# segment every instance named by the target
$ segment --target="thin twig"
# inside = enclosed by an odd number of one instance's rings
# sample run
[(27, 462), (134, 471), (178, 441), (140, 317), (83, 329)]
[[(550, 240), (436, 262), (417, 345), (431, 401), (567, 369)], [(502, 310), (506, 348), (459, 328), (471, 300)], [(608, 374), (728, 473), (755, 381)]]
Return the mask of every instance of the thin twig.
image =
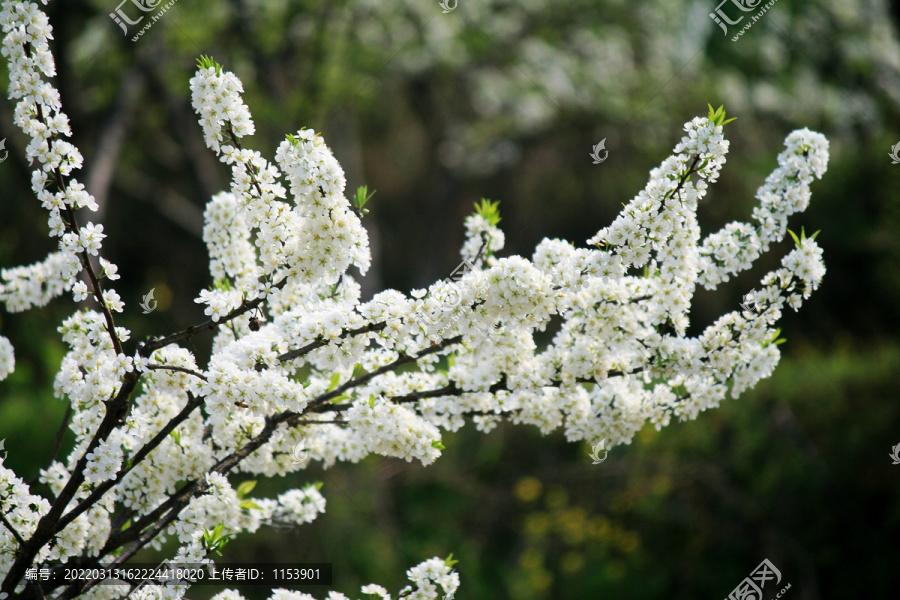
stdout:
[(377, 376), (393, 370), (402, 365), (418, 361), (419, 359), (442, 350), (448, 346), (456, 344), (462, 341), (462, 336), (454, 336), (456, 337), (446, 339), (422, 351), (415, 355), (410, 355), (402, 354), (398, 359), (371, 372), (351, 380), (333, 390), (314, 399), (308, 406), (314, 407), (322, 405), (332, 398), (340, 397), (345, 392), (350, 389), (357, 387)]
[(12, 534), (15, 539), (21, 546), (25, 546), (25, 541), (7, 520), (3, 514), (0, 514), (0, 520), (3, 524)]
[[(174, 343), (186, 340), (206, 331), (213, 330), (239, 316), (253, 310), (263, 303), (265, 299), (260, 297), (251, 301), (242, 303), (242, 305), (229, 313), (223, 318), (218, 321), (208, 320), (198, 325), (192, 326), (186, 329), (158, 339), (152, 339), (139, 348), (141, 356), (148, 357), (154, 351)], [(275, 289), (282, 289), (288, 280), (286, 278), (271, 287)]]
[(181, 372), (192, 375), (201, 379), (207, 382), (207, 378), (203, 374), (193, 370), (186, 368), (177, 366), (169, 365), (148, 365), (146, 368), (149, 370), (163, 370)]
[(50, 459), (49, 463), (53, 463), (56, 459), (60, 450), (63, 436), (66, 430), (73, 411), (71, 403), (69, 404), (66, 411), (63, 421), (57, 433), (54, 447)]
[(67, 525), (81, 514), (90, 508), (92, 504), (99, 500), (106, 492), (117, 484), (169, 435), (172, 431), (189, 417), (191, 413), (206, 400), (202, 397), (195, 397), (188, 391), (188, 402), (181, 412), (170, 421), (132, 457), (130, 466), (121, 469), (114, 479), (104, 481), (95, 488), (90, 495), (62, 517), (57, 524), (57, 531), (61, 531)]
[(478, 252), (472, 264), (477, 264), (482, 258), (483, 254), (486, 250), (489, 240), (487, 233), (483, 231), (482, 236), (482, 243)]
[[(302, 356), (312, 351), (328, 344), (328, 340), (319, 338), (300, 348), (289, 351), (277, 357), (277, 361), (285, 362)], [(366, 333), (380, 331), (386, 328), (386, 322), (376, 322), (354, 330), (345, 330), (337, 337), (341, 339)]]

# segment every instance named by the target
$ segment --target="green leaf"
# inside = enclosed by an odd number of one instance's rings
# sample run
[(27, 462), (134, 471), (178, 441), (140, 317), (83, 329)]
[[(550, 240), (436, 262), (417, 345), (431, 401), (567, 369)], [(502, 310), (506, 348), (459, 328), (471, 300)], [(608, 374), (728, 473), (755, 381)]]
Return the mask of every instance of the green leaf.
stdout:
[(779, 337), (781, 333), (781, 328), (776, 328), (771, 338), (763, 342), (761, 345), (764, 348), (771, 344), (778, 345), (783, 343), (787, 340)]
[(324, 484), (323, 482), (314, 482), (314, 486), (317, 491), (321, 490)]
[(818, 230), (808, 239), (814, 240), (818, 236), (821, 231), (822, 230)]
[(444, 450), (445, 446), (439, 441), (433, 441), (431, 444), (432, 447), (440, 450)]
[(363, 207), (369, 202), (376, 192), (374, 190), (369, 194), (367, 186), (361, 186), (357, 188), (355, 197), (353, 199), (353, 205), (357, 211), (361, 216), (369, 212), (369, 211)]
[(495, 226), (499, 223), (501, 219), (499, 215), (499, 201), (492, 201), (483, 197), (481, 200), (481, 204), (475, 203), (474, 206), (477, 214), (482, 217), (488, 222), (490, 226)]
[(204, 528), (202, 536), (202, 543), (204, 548), (210, 552), (215, 551), (220, 557), (221, 555), (220, 550), (227, 544), (233, 534), (223, 535), (224, 531), (224, 523), (219, 523), (212, 532), (205, 528)]
[(353, 396), (347, 392), (345, 392), (340, 395), (330, 400), (330, 403), (339, 404), (347, 400), (352, 400)]
[(236, 493), (238, 499), (242, 499), (250, 492), (256, 487), (257, 481), (255, 480), (250, 480), (241, 483), (237, 488)]
[(241, 501), (240, 506), (242, 509), (246, 509), (250, 510), (251, 509), (262, 510), (262, 507), (249, 498), (245, 500)]
[(791, 236), (798, 247), (800, 246), (800, 240), (796, 234), (792, 231), (788, 229), (788, 232)]
[(717, 126), (724, 126), (737, 118), (725, 120), (726, 112), (723, 105), (719, 105), (718, 109), (713, 109), (711, 104), (708, 104), (709, 113), (708, 114), (708, 120)]
[(329, 383), (329, 387), (326, 392), (332, 392), (337, 386), (340, 380), (340, 373), (334, 373), (331, 378)]
[(453, 554), (451, 552), (447, 558), (446, 558), (444, 562), (445, 566), (449, 568), (453, 568), (453, 566), (459, 562), (458, 560), (454, 560), (453, 558)]
[(222, 66), (218, 63), (211, 57), (206, 55), (201, 55), (197, 61), (197, 65), (198, 69), (205, 70), (211, 68), (215, 68), (217, 76), (221, 76), (221, 72)]

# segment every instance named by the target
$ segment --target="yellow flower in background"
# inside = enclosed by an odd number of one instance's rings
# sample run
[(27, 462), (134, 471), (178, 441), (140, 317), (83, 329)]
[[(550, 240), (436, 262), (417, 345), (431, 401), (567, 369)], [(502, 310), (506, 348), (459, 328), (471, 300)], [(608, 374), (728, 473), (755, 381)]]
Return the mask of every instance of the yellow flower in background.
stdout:
[(516, 483), (514, 491), (516, 497), (523, 502), (531, 502), (535, 500), (541, 495), (543, 486), (537, 478), (533, 477), (526, 477), (521, 479)]

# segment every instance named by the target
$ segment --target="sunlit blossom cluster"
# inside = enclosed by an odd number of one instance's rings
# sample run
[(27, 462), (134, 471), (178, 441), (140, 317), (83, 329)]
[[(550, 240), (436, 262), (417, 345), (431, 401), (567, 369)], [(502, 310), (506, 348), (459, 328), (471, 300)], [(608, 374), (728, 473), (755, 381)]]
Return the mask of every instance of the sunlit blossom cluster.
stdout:
[[(531, 257), (499, 256), (505, 236), (483, 206), (465, 221), (464, 272), (408, 294), (386, 289), (364, 303), (350, 266), (364, 273), (370, 263), (368, 236), (345, 193), (346, 178), (334, 154), (316, 132), (302, 128), (277, 146), (274, 165), (241, 141), (254, 130), (238, 77), (217, 65), (201, 66), (191, 83), (194, 105), (208, 145), (232, 171), (231, 188), (208, 201), (204, 233), (213, 284), (196, 295), (211, 320), (199, 327), (136, 342), (112, 318), (126, 307), (117, 293), (99, 283), (119, 278), (116, 265), (102, 257), (103, 226), (75, 222), (74, 209), (93, 206), (92, 198), (70, 175), (82, 165), (77, 149), (56, 137), (70, 134), (56, 94), (42, 78), (54, 74), (46, 17), (33, 2), (4, 2), (1, 16), (19, 127), (29, 136), (35, 194), (50, 214), (49, 234), (60, 238), (59, 250), (41, 264), (3, 270), (0, 298), (10, 312), (43, 305), (66, 290), (95, 304), (66, 318), (59, 330), (68, 348), (54, 382), (55, 395), (70, 405), (75, 449), (40, 472), (52, 496), (40, 497), (0, 461), (0, 507), (10, 523), (0, 526), (0, 574), (3, 594), (22, 589), (23, 567), (42, 560), (114, 562), (123, 547), (161, 547), (165, 539), (178, 539), (177, 562), (211, 561), (216, 527), (229, 536), (275, 524), (302, 525), (325, 511), (325, 499), (314, 482), (272, 498), (251, 496), (230, 477), (301, 475), (311, 461), (330, 467), (338, 461), (356, 462), (372, 454), (431, 464), (443, 450), (442, 434), (472, 422), (484, 432), (503, 420), (532, 425), (547, 433), (562, 428), (569, 440), (626, 445), (647, 422), (659, 428), (676, 418), (691, 419), (770, 376), (779, 359), (776, 324), (786, 304), (796, 310), (819, 284), (826, 270), (815, 238), (802, 235), (777, 268), (754, 285), (755, 311), (730, 310), (693, 337), (687, 335), (690, 306), (698, 284), (711, 289), (746, 269), (775, 241), (785, 237), (788, 217), (808, 206), (811, 182), (825, 172), (829, 149), (823, 136), (806, 130), (790, 133), (776, 169), (759, 190), (754, 225), (735, 222), (704, 238), (697, 222), (698, 203), (721, 172), (728, 148), (720, 118), (696, 118), (685, 125), (685, 135), (619, 216), (580, 247), (559, 239), (541, 241)], [(442, 559), (431, 559), (409, 570), (409, 598), (433, 600), (458, 589), (458, 575)], [(209, 360), (198, 361), (190, 338), (206, 328), (216, 331)], [(0, 378), (16, 366), (11, 343), (0, 337)], [(96, 586), (84, 595), (112, 599), (116, 587)], [(552, 343), (539, 348), (534, 333), (553, 327)], [(308, 595), (277, 589), (271, 598), (305, 599)], [(389, 599), (386, 589), (372, 584), (362, 591)], [(167, 597), (182, 597), (187, 587), (167, 589)], [(224, 591), (217, 599), (238, 599), (236, 592)], [(306, 460), (293, 459), (301, 446)]]

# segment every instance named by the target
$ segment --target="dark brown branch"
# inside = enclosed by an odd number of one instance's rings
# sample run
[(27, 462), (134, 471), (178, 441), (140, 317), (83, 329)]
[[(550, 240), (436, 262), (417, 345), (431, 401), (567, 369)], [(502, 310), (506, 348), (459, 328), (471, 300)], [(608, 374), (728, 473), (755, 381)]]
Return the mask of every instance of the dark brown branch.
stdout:
[(488, 416), (492, 417), (505, 418), (506, 416), (519, 413), (523, 409), (514, 409), (512, 410), (499, 412), (499, 413), (488, 411), (484, 411), (476, 410), (459, 413), (460, 416)]
[[(127, 531), (111, 534), (99, 555), (104, 555), (126, 543), (135, 540), (136, 546), (144, 537), (140, 532), (146, 527), (154, 523), (169, 511), (180, 510), (195, 496), (205, 491), (207, 485), (204, 480), (196, 479), (186, 484), (178, 492), (152, 511), (137, 521)], [(298, 419), (303, 416), (290, 410), (266, 418), (266, 424), (262, 431), (244, 446), (218, 462), (210, 471), (226, 474), (250, 454), (268, 441), (278, 426)], [(375, 377), (403, 365), (416, 361), (425, 356), (432, 354), (460, 341), (461, 335), (434, 345), (413, 356), (405, 354), (390, 364), (349, 381), (332, 391), (319, 396), (310, 403), (310, 407), (321, 406), (331, 399), (339, 396), (348, 390), (363, 384)], [(120, 564), (137, 551), (139, 547), (120, 555)]]
[[(141, 346), (139, 351), (141, 356), (148, 357), (156, 350), (181, 341), (187, 340), (201, 333), (215, 329), (239, 316), (255, 309), (265, 301), (260, 297), (248, 302), (243, 302), (241, 306), (235, 309), (218, 321), (208, 320), (200, 324), (158, 339), (152, 339)], [(275, 289), (282, 289), (288, 280), (284, 279), (272, 286)]]
[[(111, 536), (99, 554), (104, 555), (125, 543), (135, 539), (134, 544), (115, 559), (110, 566), (117, 566), (123, 564), (141, 548), (174, 520), (182, 509), (187, 506), (191, 499), (206, 491), (208, 484), (205, 478), (198, 478), (186, 484), (177, 492), (153, 511), (136, 522), (120, 536)], [(287, 412), (265, 418), (266, 424), (260, 433), (243, 446), (218, 462), (210, 469), (210, 473), (217, 472), (225, 475), (253, 452), (269, 441), (279, 425), (296, 413)], [(140, 534), (143, 529), (153, 523), (152, 528)]]
[[(137, 521), (126, 531), (111, 534), (100, 555), (104, 555), (130, 542), (135, 543), (115, 560), (117, 564), (123, 564), (151, 539), (177, 518), (178, 514), (192, 499), (205, 491), (208, 486), (205, 480), (199, 478), (186, 484), (175, 494), (154, 510)], [(444, 349), (461, 341), (461, 336), (444, 340), (414, 355), (403, 354), (393, 362), (374, 371), (348, 381), (334, 390), (321, 395), (309, 403), (309, 412), (326, 412), (348, 408), (350, 404), (336, 405), (327, 405), (328, 400), (338, 397), (348, 390), (359, 386), (380, 375)], [(269, 441), (278, 426), (284, 424), (290, 426), (322, 424), (343, 424), (341, 420), (327, 421), (310, 421), (302, 419), (302, 415), (288, 410), (277, 415), (267, 417), (264, 429), (244, 446), (218, 462), (210, 471), (226, 474), (253, 452)], [(412, 401), (427, 397), (464, 393), (454, 383), (439, 389), (419, 391), (393, 398), (397, 401)], [(493, 393), (506, 389), (507, 380), (503, 378), (488, 389)], [(503, 416), (503, 414), (485, 413), (484, 416)], [(592, 379), (578, 382), (596, 382)], [(465, 413), (474, 416), (481, 413)], [(69, 596), (63, 595), (61, 600)]]
[(312, 408), (323, 405), (330, 399), (339, 397), (348, 390), (359, 386), (377, 376), (393, 370), (402, 365), (418, 361), (419, 359), (442, 350), (451, 345), (457, 344), (462, 340), (462, 336), (457, 336), (443, 340), (439, 343), (435, 344), (413, 356), (404, 354), (394, 361), (376, 370), (349, 381), (333, 390), (314, 399), (308, 406)]
[(687, 172), (680, 180), (676, 188), (669, 194), (664, 198), (667, 199), (672, 198), (677, 194), (680, 199), (680, 194), (683, 187), (686, 182), (690, 179), (690, 175), (695, 172), (695, 167), (700, 161), (701, 156), (698, 154), (694, 159)]
[(482, 258), (485, 251), (486, 251), (489, 240), (487, 233), (483, 231), (482, 236), (482, 243), (476, 256), (472, 264), (477, 264)]
[(71, 404), (69, 404), (66, 411), (64, 418), (57, 433), (54, 446), (49, 463), (53, 463), (56, 460), (61, 447), (63, 437), (70, 421), (73, 410)]
[(39, 521), (34, 532), (15, 559), (3, 582), (2, 591), (11, 593), (24, 575), (26, 568), (32, 564), (39, 550), (52, 539), (56, 532), (56, 526), (64, 511), (81, 486), (84, 480), (84, 470), (87, 464), (87, 455), (94, 451), (102, 441), (106, 439), (126, 412), (128, 399), (135, 387), (138, 380), (138, 373), (130, 372), (125, 374), (118, 394), (107, 402), (107, 411), (94, 436), (72, 470), (72, 475), (49, 510)]
[(61, 531), (72, 521), (98, 501), (107, 491), (116, 485), (169, 435), (177, 427), (188, 418), (195, 409), (202, 405), (205, 399), (201, 397), (195, 397), (188, 391), (188, 401), (182, 411), (171, 420), (149, 441), (131, 458), (130, 465), (120, 470), (114, 479), (105, 481), (98, 485), (91, 494), (61, 518), (57, 526), (57, 531)]
[[(330, 342), (319, 338), (300, 348), (289, 351), (277, 357), (280, 362), (284, 362), (295, 359), (326, 345)], [(385, 329), (387, 323), (383, 322), (378, 322), (356, 329), (343, 331), (338, 337), (342, 339), (348, 337), (381, 330)]]
[[(26, 569), (32, 563), (38, 552), (55, 535), (57, 523), (66, 507), (77, 492), (84, 480), (84, 469), (87, 463), (87, 455), (97, 448), (101, 442), (107, 438), (127, 410), (127, 402), (138, 381), (139, 375), (133, 371), (125, 374), (118, 394), (106, 402), (107, 410), (94, 436), (77, 462), (70, 478), (49, 510), (39, 521), (34, 532), (19, 552), (0, 586), (0, 595), (7, 595), (12, 593), (24, 575)], [(116, 332), (113, 316), (102, 295), (102, 287), (92, 264), (86, 248), (80, 254), (83, 270), (89, 277), (93, 290), (93, 294), (104, 316), (113, 347), (117, 354), (123, 354), (123, 348)], [(67, 217), (66, 230), (76, 234), (80, 233), (74, 209), (67, 204), (64, 211)], [(65, 179), (58, 167), (51, 175), (59, 190), (66, 189)], [(46, 117), (40, 104), (38, 104), (37, 118), (46, 125)], [(31, 46), (29, 42), (24, 42), (23, 47), (26, 56), (31, 57)], [(46, 140), (49, 149), (55, 136)]]
[[(98, 303), (104, 316), (109, 334), (115, 350), (117, 354), (124, 354), (122, 345), (115, 330), (115, 325), (113, 316), (102, 295), (103, 290), (99, 278), (94, 270), (88, 251), (85, 249), (80, 254), (82, 266), (84, 271), (89, 277), (92, 288), (92, 292), (95, 299)], [(75, 210), (68, 204), (64, 206), (69, 220), (67, 229), (80, 236), (80, 228), (77, 222)], [(62, 175), (58, 173), (57, 180), (61, 189), (65, 188)]]
[[(387, 399), (397, 403), (411, 403), (426, 398), (449, 396), (456, 396), (464, 394), (488, 392), (494, 394), (500, 391), (514, 391), (507, 387), (507, 381), (505, 376), (485, 390), (464, 390), (460, 388), (453, 382), (441, 388), (411, 392), (400, 396), (394, 396)], [(340, 412), (349, 409), (353, 404), (345, 403), (343, 404), (331, 404), (315, 407), (309, 412)], [(612, 371), (607, 374), (607, 378), (628, 375), (638, 374), (644, 371), (644, 368), (639, 368), (627, 373), (619, 371)], [(575, 379), (574, 383), (582, 384), (586, 383), (593, 384), (600, 383), (594, 378), (579, 377)], [(562, 380), (554, 380), (550, 382), (554, 387), (562, 386)]]
[(192, 375), (201, 379), (207, 382), (207, 378), (203, 374), (193, 370), (186, 368), (177, 366), (169, 365), (148, 365), (146, 368), (149, 370), (161, 370), (170, 371), (181, 372)]
[(11, 532), (13, 536), (20, 546), (20, 547), (24, 547), (26, 542), (23, 539), (2, 513), (0, 513), (0, 522)]

